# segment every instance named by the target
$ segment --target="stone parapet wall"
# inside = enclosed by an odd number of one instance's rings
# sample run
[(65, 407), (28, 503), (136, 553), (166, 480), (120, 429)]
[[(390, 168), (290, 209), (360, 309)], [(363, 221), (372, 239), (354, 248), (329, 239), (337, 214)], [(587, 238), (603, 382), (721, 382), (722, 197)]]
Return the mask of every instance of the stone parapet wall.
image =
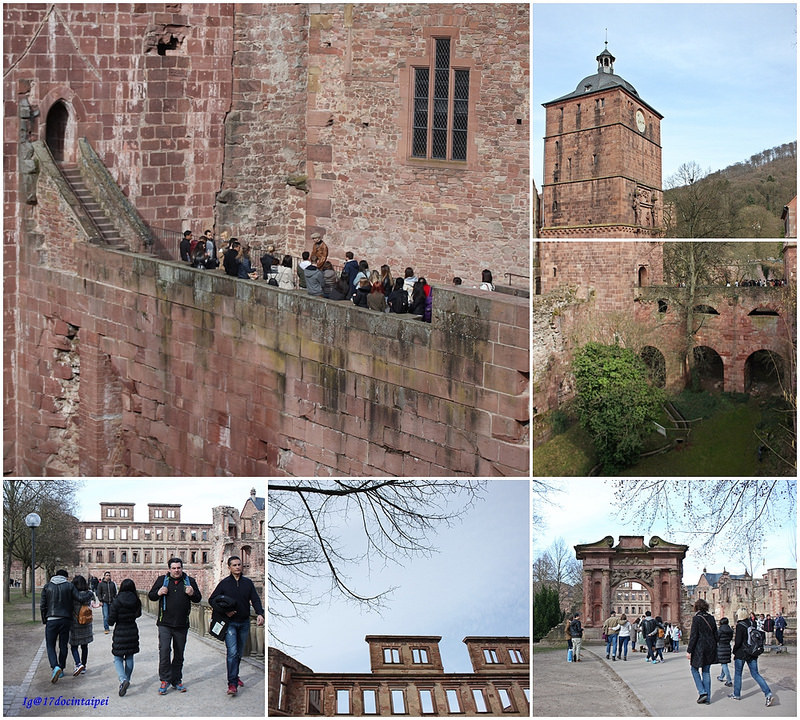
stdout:
[[(529, 310), (526, 298), (435, 287), (432, 324), (310, 296), (142, 256), (75, 243), (75, 274), (38, 265), (27, 249), (21, 282), (20, 325), (26, 329), (19, 341), (19, 422), (24, 428), (14, 453), (16, 474), (46, 475), (63, 440), (78, 446), (73, 465), (60, 468), (60, 474), (206, 475), (525, 475), (529, 465), (528, 420)], [(55, 352), (72, 342), (80, 359), (80, 375), (74, 374)], [(68, 384), (79, 401), (66, 404), (63, 383)]]

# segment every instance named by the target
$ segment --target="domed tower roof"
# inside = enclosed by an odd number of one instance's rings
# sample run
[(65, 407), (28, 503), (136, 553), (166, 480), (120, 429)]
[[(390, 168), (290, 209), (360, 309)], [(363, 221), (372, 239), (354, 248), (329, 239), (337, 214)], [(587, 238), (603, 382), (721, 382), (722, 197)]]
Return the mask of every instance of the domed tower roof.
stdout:
[(616, 87), (620, 87), (661, 117), (659, 113), (647, 103), (642, 100), (634, 86), (614, 72), (614, 63), (616, 59), (608, 49), (606, 41), (606, 47), (596, 58), (598, 65), (597, 72), (582, 79), (578, 84), (573, 92), (542, 105), (546, 106), (555, 103), (610, 89)]

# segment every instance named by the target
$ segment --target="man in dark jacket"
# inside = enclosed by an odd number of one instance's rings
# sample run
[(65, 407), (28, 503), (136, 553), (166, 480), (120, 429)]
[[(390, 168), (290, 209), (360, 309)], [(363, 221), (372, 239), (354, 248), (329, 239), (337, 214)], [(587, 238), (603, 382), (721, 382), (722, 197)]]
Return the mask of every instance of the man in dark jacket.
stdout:
[[(70, 630), (73, 619), (73, 602), (77, 600), (84, 601), (85, 597), (68, 580), (68, 574), (66, 570), (59, 570), (43, 588), (41, 593), (40, 608), (42, 622), (45, 626), (45, 639), (48, 658), (52, 672), (51, 681), (54, 685), (63, 675), (63, 669), (66, 663)], [(58, 654), (56, 654), (56, 641), (58, 641)], [(90, 598), (92, 594), (88, 593), (84, 594)]]
[(262, 626), (264, 622), (264, 611), (263, 606), (252, 581), (242, 575), (242, 562), (239, 556), (231, 556), (227, 562), (231, 574), (218, 584), (209, 599), (209, 603), (216, 612), (221, 614), (228, 620), (229, 624), (225, 640), (227, 652), (227, 679), (228, 687), (227, 694), (235, 695), (243, 684), (239, 677), (240, 663), (250, 629), (250, 604), (257, 614), (257, 625)]
[(110, 606), (117, 594), (117, 585), (112, 581), (110, 572), (106, 571), (103, 576), (103, 580), (98, 585), (97, 595), (102, 605), (102, 614), (105, 634), (109, 634), (109, 629), (108, 614)]
[(569, 634), (572, 640), (573, 646), (573, 662), (581, 662), (580, 654), (582, 642), (583, 631), (580, 620), (580, 614), (576, 612), (574, 615), (572, 620), (569, 625)]
[(654, 649), (655, 641), (656, 643), (655, 637), (651, 636), (652, 631), (656, 628), (656, 621), (651, 615), (651, 610), (646, 610), (645, 617), (641, 624), (642, 626), (642, 633), (644, 637), (647, 649), (647, 654), (646, 658), (649, 662), (655, 660), (656, 655)]
[(184, 653), (189, 625), (189, 617), (192, 603), (200, 603), (201, 594), (195, 580), (183, 572), (182, 562), (180, 558), (172, 557), (168, 563), (169, 572), (158, 577), (148, 594), (149, 600), (159, 602), (159, 609), (157, 622), (159, 642), (159, 677), (160, 681), (159, 694), (165, 695), (170, 684), (181, 692), (187, 692), (182, 680)]

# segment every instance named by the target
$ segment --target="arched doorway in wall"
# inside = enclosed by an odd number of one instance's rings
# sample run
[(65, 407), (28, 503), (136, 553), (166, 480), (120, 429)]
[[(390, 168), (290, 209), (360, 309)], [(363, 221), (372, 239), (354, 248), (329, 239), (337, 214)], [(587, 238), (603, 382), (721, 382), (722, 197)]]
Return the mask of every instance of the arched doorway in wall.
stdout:
[(781, 395), (783, 391), (782, 384), (785, 374), (783, 358), (779, 354), (763, 349), (754, 352), (746, 359), (744, 367), (744, 388), (746, 392), (769, 395)]
[(69, 112), (64, 102), (60, 100), (52, 105), (47, 114), (46, 123), (46, 133), (45, 137), (48, 148), (56, 161), (61, 162), (65, 161), (65, 154), (67, 134), (69, 123)]
[(715, 391), (713, 390), (722, 391), (724, 388), (724, 365), (721, 356), (714, 349), (707, 346), (699, 346), (692, 349), (694, 364), (693, 369), (694, 375), (692, 379), (693, 385), (704, 390)]
[(646, 287), (648, 284), (648, 272), (646, 266), (640, 266), (638, 272), (638, 287)]
[(646, 346), (639, 352), (642, 359), (648, 367), (650, 378), (654, 385), (663, 388), (666, 384), (666, 365), (665, 358), (662, 352), (653, 346)]

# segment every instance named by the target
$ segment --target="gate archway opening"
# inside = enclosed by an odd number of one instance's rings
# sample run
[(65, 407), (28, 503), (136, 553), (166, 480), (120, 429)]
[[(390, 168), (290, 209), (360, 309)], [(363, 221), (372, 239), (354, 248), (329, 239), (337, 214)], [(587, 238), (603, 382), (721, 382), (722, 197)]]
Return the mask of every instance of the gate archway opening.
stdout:
[(694, 361), (692, 383), (695, 388), (711, 391), (722, 391), (724, 387), (724, 365), (721, 357), (717, 351), (707, 346), (699, 346), (692, 349)]
[(63, 162), (65, 159), (65, 153), (67, 133), (69, 122), (69, 111), (63, 101), (59, 100), (52, 105), (47, 114), (46, 123), (46, 133), (45, 135), (46, 143), (54, 159), (58, 162)]
[(782, 395), (783, 390), (782, 383), (785, 376), (785, 367), (783, 359), (780, 355), (768, 350), (763, 349), (754, 352), (746, 359), (744, 367), (744, 388), (746, 392), (770, 395)]
[(648, 368), (650, 378), (654, 385), (663, 388), (666, 384), (666, 362), (663, 353), (658, 349), (652, 346), (646, 346), (639, 352), (642, 359)]
[(633, 580), (625, 580), (616, 587), (613, 593), (613, 608), (618, 615), (625, 614), (632, 623), (635, 618), (643, 616), (647, 610), (652, 612), (653, 616), (657, 614), (652, 607), (652, 597), (649, 589), (640, 582)]

